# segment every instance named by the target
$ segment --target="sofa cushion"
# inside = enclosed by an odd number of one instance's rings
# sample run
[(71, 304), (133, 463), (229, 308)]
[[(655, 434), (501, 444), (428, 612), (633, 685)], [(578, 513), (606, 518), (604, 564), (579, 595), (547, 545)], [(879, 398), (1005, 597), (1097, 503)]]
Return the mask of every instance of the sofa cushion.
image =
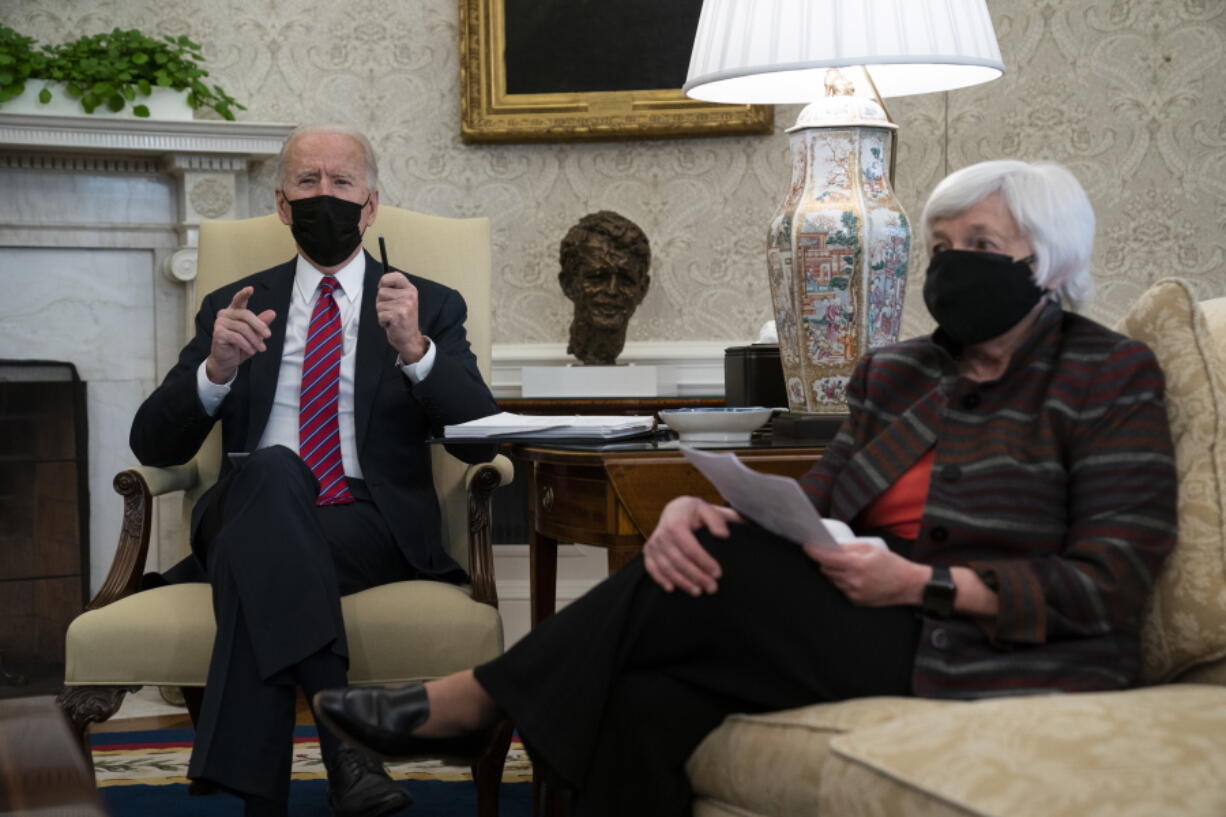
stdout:
[(1221, 659), (1211, 663), (1197, 665), (1180, 676), (1177, 682), (1182, 683), (1217, 684), (1226, 687), (1226, 659)]
[(1144, 293), (1119, 326), (1120, 331), (1151, 346), (1165, 374), (1167, 385), (1167, 404), (1175, 446), (1179, 485), (1178, 510), (1179, 544), (1167, 562), (1152, 592), (1142, 637), (1144, 682), (1165, 681), (1196, 665), (1226, 656), (1226, 298), (1199, 306), (1188, 285), (1176, 278), (1160, 281)]
[(731, 807), (719, 802), (708, 799), (699, 798), (695, 800), (693, 804), (692, 817), (766, 817), (754, 812), (749, 812), (742, 809)]
[(1222, 817), (1226, 809), (1226, 689), (1217, 686), (1176, 684), (1121, 692), (1020, 697), (956, 704), (958, 712), (924, 711), (833, 738), (818, 807), (821, 814), (855, 817), (966, 815), (986, 817), (1108, 817), (1169, 814), (1184, 817)]
[[(350, 655), (349, 679), (354, 683), (378, 683), (431, 678), (488, 661), (502, 652), (502, 623), (496, 608), (473, 601), (464, 588), (432, 581), (395, 582), (341, 598)], [(203, 686), (215, 632), (209, 584), (178, 584), (138, 593), (76, 617), (67, 630), (65, 683), (69, 685), (148, 685)]]
[(793, 815), (817, 815), (818, 794), (828, 754), (827, 745), (832, 738), (859, 727), (873, 726), (904, 715), (958, 705), (951, 702), (898, 697), (876, 697), (757, 715), (731, 715), (699, 745), (688, 761), (687, 770), (696, 797), (712, 801), (707, 808), (730, 808), (752, 814)]

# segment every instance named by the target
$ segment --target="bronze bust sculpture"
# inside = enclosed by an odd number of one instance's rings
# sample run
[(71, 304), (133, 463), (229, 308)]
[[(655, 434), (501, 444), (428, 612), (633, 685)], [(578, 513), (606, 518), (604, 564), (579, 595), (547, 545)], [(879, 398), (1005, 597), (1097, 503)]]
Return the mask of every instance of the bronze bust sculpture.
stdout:
[(600, 211), (585, 216), (567, 232), (561, 243), (559, 281), (565, 294), (575, 306), (567, 351), (586, 365), (613, 365), (624, 346), (628, 321), (645, 296), (649, 287), (650, 247), (646, 236), (636, 224), (613, 211)]

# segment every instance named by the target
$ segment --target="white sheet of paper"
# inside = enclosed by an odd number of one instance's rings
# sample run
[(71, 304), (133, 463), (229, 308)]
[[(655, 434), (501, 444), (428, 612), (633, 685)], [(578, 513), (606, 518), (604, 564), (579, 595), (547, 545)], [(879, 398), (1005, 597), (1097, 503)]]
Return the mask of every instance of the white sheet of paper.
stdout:
[(885, 548), (885, 542), (878, 538), (856, 536), (848, 525), (838, 520), (822, 518), (798, 482), (790, 477), (760, 473), (749, 468), (732, 452), (717, 453), (709, 452), (681, 444), (680, 449), (684, 455), (712, 484), (735, 510), (773, 533), (802, 545), (809, 544), (825, 547), (837, 547), (840, 543), (854, 540), (869, 542)]
[(595, 439), (607, 439), (650, 431), (655, 425), (654, 416), (598, 416), (594, 415), (572, 416), (550, 416), (526, 415), (504, 412), (458, 424), (444, 426), (444, 437), (451, 439), (484, 438), (517, 434), (546, 437), (589, 437)]

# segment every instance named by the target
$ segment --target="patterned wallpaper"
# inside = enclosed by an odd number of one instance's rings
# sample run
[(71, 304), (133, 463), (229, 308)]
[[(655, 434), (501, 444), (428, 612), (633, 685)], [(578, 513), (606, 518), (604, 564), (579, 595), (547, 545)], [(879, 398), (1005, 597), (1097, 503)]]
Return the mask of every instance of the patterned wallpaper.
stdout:
[[(556, 281), (558, 243), (569, 226), (587, 212), (612, 208), (637, 222), (652, 239), (653, 286), (631, 325), (628, 340), (751, 339), (769, 314), (764, 258), (765, 227), (788, 182), (787, 142), (784, 135), (606, 144), (464, 146), (459, 139), (457, 0), (7, 0), (0, 18), (23, 32), (56, 43), (64, 32), (139, 26), (148, 33), (187, 33), (203, 44), (214, 78), (248, 106), (245, 120), (286, 122), (345, 120), (367, 130), (381, 156), (383, 201), (445, 216), (489, 215), (494, 223), (494, 340), (500, 343), (565, 342), (571, 310)], [(1203, 296), (1226, 294), (1226, 55), (1226, 0), (988, 0), (1009, 74), (999, 81), (953, 93), (888, 101), (901, 130), (897, 188), (905, 207), (917, 218), (926, 192), (949, 170), (987, 158), (1052, 159), (1068, 164), (1087, 188), (1100, 217), (1095, 267), (1101, 291), (1089, 314), (1112, 324), (1153, 280), (1174, 274), (1188, 278)], [(923, 261), (915, 258), (903, 335), (931, 327), (918, 295)], [(271, 171), (267, 167), (252, 194), (254, 212), (271, 211)], [(792, 124), (797, 108), (777, 109), (777, 130)]]

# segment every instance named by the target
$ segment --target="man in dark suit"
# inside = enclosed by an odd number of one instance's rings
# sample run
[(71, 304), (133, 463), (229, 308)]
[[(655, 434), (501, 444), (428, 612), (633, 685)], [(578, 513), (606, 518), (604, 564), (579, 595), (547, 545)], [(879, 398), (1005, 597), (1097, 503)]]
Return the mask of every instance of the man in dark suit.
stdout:
[[(380, 584), (414, 578), (461, 582), (466, 576), (440, 545), (440, 517), (425, 438), (450, 425), (496, 412), (464, 333), (465, 305), (458, 292), (425, 279), (386, 269), (360, 248), (362, 232), (374, 221), (379, 203), (376, 160), (365, 136), (345, 126), (311, 126), (294, 131), (281, 149), (276, 210), (298, 243), (297, 258), (223, 287), (204, 298), (196, 320), (196, 334), (164, 381), (137, 410), (130, 446), (144, 465), (167, 466), (189, 461), (218, 420), (227, 455), (217, 484), (195, 505), (192, 521), (192, 556), (166, 573), (167, 581), (206, 580), (212, 584), (217, 631), (189, 774), (243, 797), (246, 815), (286, 814), (296, 686), (307, 694), (346, 682), (347, 650), (339, 596)], [(409, 794), (391, 781), (380, 763), (341, 743), (321, 726), (320, 738), (335, 815), (383, 815), (409, 804)], [(469, 462), (489, 458), (488, 449), (457, 449)]]

